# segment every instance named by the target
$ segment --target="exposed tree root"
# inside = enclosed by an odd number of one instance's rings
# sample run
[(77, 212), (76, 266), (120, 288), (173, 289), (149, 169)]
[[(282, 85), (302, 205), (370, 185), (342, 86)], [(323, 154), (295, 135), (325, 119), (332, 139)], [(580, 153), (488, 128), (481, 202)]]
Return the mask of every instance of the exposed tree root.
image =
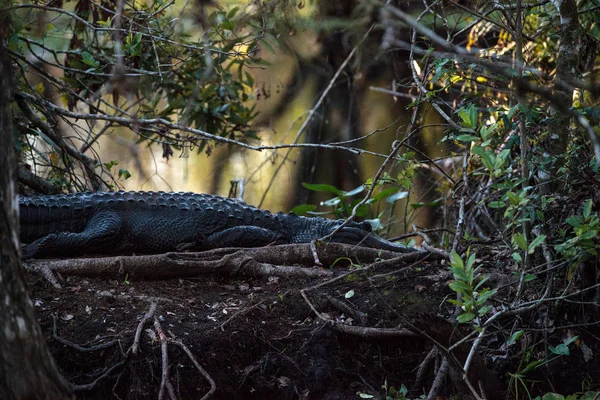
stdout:
[(139, 346), (141, 335), (142, 330), (147, 321), (151, 319), (154, 315), (157, 307), (157, 302), (152, 302), (148, 311), (143, 317), (136, 329), (136, 332), (134, 337), (134, 341), (130, 349), (133, 355), (137, 355), (139, 350)]
[[(93, 277), (113, 277), (126, 274), (132, 278), (159, 279), (179, 278), (206, 275), (249, 276), (259, 277), (268, 276), (295, 277), (325, 277), (333, 275), (331, 271), (320, 268), (312, 268), (315, 264), (314, 250), (318, 255), (318, 260), (326, 266), (334, 264), (338, 260), (347, 258), (351, 263), (368, 264), (381, 260), (389, 260), (395, 262), (409, 262), (425, 258), (429, 254), (419, 252), (403, 254), (342, 244), (332, 243), (325, 245), (315, 245), (311, 251), (311, 244), (302, 244), (271, 246), (247, 249), (233, 248), (216, 249), (200, 253), (170, 253), (151, 255), (66, 259), (30, 260), (25, 264), (26, 268), (36, 271), (46, 277), (55, 287), (60, 287), (53, 273)], [(289, 267), (289, 265), (299, 265), (305, 267)]]
[[(108, 378), (118, 369), (124, 366), (130, 361), (132, 357), (138, 354), (140, 346), (141, 334), (146, 324), (152, 319), (154, 330), (147, 330), (151, 341), (157, 340), (160, 344), (161, 348), (161, 381), (158, 399), (163, 400), (168, 397), (169, 400), (177, 400), (178, 398), (170, 378), (170, 370), (168, 350), (168, 344), (175, 345), (181, 348), (189, 358), (195, 367), (210, 385), (210, 390), (200, 399), (205, 400), (211, 397), (216, 390), (216, 386), (215, 382), (205, 369), (203, 368), (186, 345), (180, 341), (173, 338), (169, 338), (165, 333), (156, 314), (157, 306), (157, 302), (151, 302), (150, 306), (138, 325), (131, 346), (124, 355), (123, 359), (105, 370), (102, 374), (93, 381), (87, 384), (79, 385), (71, 384), (73, 391), (89, 391), (94, 389), (100, 381)], [(82, 346), (67, 340), (58, 336), (56, 320), (56, 316), (53, 316), (53, 335), (56, 340), (65, 345), (70, 347), (79, 352), (88, 352), (106, 349), (117, 345), (122, 341), (120, 339), (92, 346)], [(113, 389), (113, 394), (118, 383), (119, 375)]]
[(119, 344), (121, 340), (119, 339), (113, 340), (109, 342), (87, 347), (72, 342), (60, 337), (57, 330), (57, 324), (56, 315), (52, 315), (53, 323), (53, 335), (54, 339), (61, 343), (74, 349), (81, 352), (91, 352), (109, 348), (115, 346)]

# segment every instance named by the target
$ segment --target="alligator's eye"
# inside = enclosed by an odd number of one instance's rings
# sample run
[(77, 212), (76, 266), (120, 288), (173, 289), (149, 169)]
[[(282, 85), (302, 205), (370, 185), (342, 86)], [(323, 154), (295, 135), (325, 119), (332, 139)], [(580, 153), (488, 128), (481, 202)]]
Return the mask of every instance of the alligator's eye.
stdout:
[(365, 230), (369, 232), (373, 231), (372, 230), (372, 225), (368, 222), (365, 221), (360, 223), (360, 227)]

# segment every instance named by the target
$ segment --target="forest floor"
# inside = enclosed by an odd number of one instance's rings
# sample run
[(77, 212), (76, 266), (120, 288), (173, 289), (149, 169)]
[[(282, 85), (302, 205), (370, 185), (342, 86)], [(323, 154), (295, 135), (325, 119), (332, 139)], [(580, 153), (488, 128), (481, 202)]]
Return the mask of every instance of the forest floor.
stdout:
[[(234, 277), (212, 276), (143, 280), (125, 274), (113, 279), (72, 276), (63, 277), (60, 288), (54, 287), (38, 273), (28, 272), (27, 277), (31, 295), (51, 351), (65, 377), (77, 387), (78, 399), (133, 399), (160, 398), (199, 399), (214, 390), (213, 399), (345, 399), (378, 398), (401, 399), (402, 384), (412, 390), (406, 396), (414, 399), (426, 393), (434, 379), (431, 372), (415, 383), (418, 368), (433, 347), (427, 340), (404, 329), (407, 318), (427, 324), (428, 315), (448, 317), (454, 309), (446, 300), (455, 296), (447, 287), (452, 275), (442, 262), (424, 260), (405, 265), (384, 264), (380, 269), (366, 271), (356, 264), (344, 266), (343, 271), (326, 277)], [(574, 370), (569, 373), (564, 364), (543, 373), (543, 391), (569, 390), (587, 380), (599, 384), (599, 361), (583, 364), (582, 356), (569, 358)], [(492, 354), (495, 337), (480, 346), (482, 352), (488, 351), (487, 364), (506, 380), (506, 371), (515, 368), (514, 350)], [(448, 397), (456, 391), (449, 382), (440, 391), (440, 398)], [(504, 398), (504, 391), (489, 394), (489, 399)], [(573, 385), (565, 385), (565, 378), (572, 380)]]

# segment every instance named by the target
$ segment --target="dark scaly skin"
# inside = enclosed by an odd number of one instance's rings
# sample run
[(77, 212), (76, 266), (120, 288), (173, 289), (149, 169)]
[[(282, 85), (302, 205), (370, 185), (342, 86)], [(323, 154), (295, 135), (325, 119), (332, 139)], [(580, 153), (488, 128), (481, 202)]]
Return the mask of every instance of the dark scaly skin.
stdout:
[[(121, 191), (26, 197), (20, 198), (21, 242), (26, 244), (23, 248), (23, 258), (66, 257), (93, 254), (115, 255), (121, 254), (161, 253), (170, 251), (193, 250), (203, 250), (224, 247), (257, 247), (274, 244), (306, 243), (332, 233), (342, 222), (318, 217), (308, 218), (282, 213), (273, 214), (236, 200), (212, 195), (191, 193), (141, 192), (125, 192)], [(402, 252), (416, 251), (401, 245), (390, 242), (372, 233), (369, 224), (351, 222), (336, 234), (332, 241)]]

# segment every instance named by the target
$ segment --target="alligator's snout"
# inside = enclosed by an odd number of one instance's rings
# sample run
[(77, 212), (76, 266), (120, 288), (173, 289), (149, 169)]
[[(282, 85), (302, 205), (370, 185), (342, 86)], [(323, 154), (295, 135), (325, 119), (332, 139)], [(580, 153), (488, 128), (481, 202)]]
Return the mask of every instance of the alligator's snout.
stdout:
[(367, 222), (357, 223), (355, 226), (347, 226), (341, 229), (332, 239), (333, 241), (342, 243), (353, 244), (366, 247), (378, 248), (379, 249), (400, 252), (411, 252), (419, 250), (395, 243), (382, 238), (372, 232), (372, 226)]

